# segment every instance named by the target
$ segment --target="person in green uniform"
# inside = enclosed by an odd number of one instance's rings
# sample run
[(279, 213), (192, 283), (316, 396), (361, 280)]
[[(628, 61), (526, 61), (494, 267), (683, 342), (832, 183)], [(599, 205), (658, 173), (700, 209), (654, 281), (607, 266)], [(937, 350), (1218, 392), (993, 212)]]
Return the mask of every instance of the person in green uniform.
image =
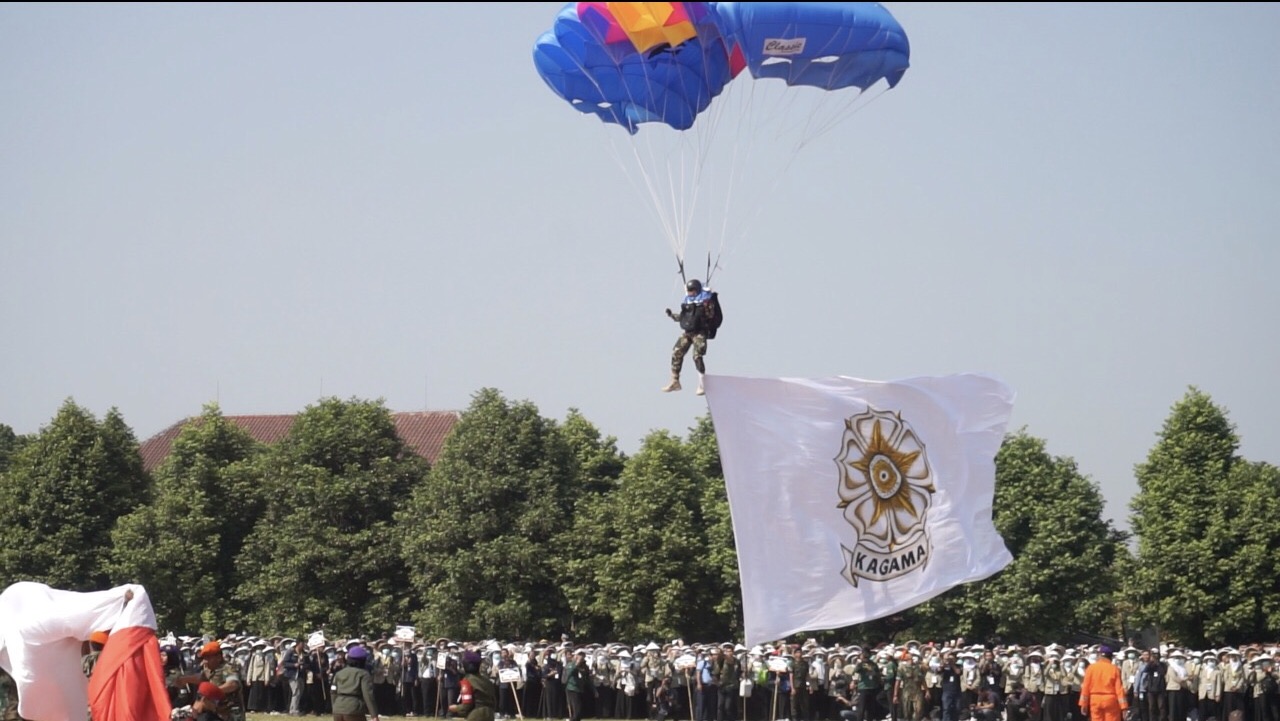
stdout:
[(82, 670), (86, 678), (90, 678), (102, 651), (109, 636), (108, 631), (95, 631), (90, 636), (89, 642), (90, 652), (82, 657)]
[(366, 668), (369, 658), (368, 650), (362, 646), (356, 646), (348, 650), (345, 665), (334, 674), (331, 684), (333, 716), (334, 721), (365, 721), (367, 717), (373, 721), (378, 721), (379, 717), (371, 674)]
[(904, 655), (897, 668), (896, 682), (892, 702), (900, 709), (902, 721), (921, 721), (924, 714), (924, 700), (927, 689), (924, 672), (918, 662), (920, 655), (916, 650)]
[(873, 708), (878, 706), (877, 698), (882, 688), (882, 683), (880, 666), (869, 655), (861, 658), (856, 667), (856, 687), (858, 695), (857, 708), (858, 721), (870, 721), (874, 719), (881, 718)]
[(226, 660), (219, 641), (210, 641), (202, 647), (199, 654), (201, 668), (198, 673), (181, 677), (176, 680), (177, 685), (198, 685), (206, 681), (219, 688), (225, 696), (226, 716), (231, 721), (245, 721), (245, 712), (242, 697), (242, 673), (238, 663), (233, 660)]
[(791, 694), (791, 717), (799, 721), (809, 721), (810, 717), (809, 708), (809, 676), (810, 668), (808, 659), (803, 656), (801, 650), (797, 647), (792, 651)]
[(576, 651), (572, 661), (565, 671), (565, 677), (564, 681), (570, 721), (581, 721), (583, 713), (584, 701), (583, 694), (591, 692), (593, 688), (591, 681), (591, 673), (586, 661), (584, 650), (580, 649)]
[(493, 681), (479, 673), (482, 661), (480, 654), (474, 651), (467, 651), (462, 657), (462, 664), (465, 675), (460, 684), (458, 702), (448, 707), (449, 712), (463, 717), (468, 721), (494, 721), (497, 702), (497, 691)]
[(201, 683), (197, 691), (196, 698), (191, 707), (192, 718), (196, 721), (229, 721), (229, 708), (226, 702), (226, 696), (219, 687), (207, 681)]

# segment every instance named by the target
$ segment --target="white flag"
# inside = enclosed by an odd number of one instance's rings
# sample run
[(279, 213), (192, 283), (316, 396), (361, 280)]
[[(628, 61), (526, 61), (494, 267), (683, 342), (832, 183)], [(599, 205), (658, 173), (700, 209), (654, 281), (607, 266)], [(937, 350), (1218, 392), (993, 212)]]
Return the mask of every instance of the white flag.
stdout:
[(799, 631), (832, 629), (869, 621), (915, 606), (960, 584), (990, 577), (1013, 560), (992, 522), (995, 455), (1001, 445), (1012, 406), (1014, 392), (998, 380), (978, 374), (881, 382), (841, 377), (822, 379), (757, 379), (707, 375), (705, 386), (720, 451), (734, 527), (742, 589), (747, 646), (784, 638)]

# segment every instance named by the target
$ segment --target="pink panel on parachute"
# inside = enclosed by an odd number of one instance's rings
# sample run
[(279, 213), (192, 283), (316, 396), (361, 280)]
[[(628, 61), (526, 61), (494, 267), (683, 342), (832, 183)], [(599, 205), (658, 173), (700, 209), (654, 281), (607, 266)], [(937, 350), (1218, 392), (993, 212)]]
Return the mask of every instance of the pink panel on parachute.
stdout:
[(731, 77), (736, 77), (746, 66), (746, 62), (745, 57), (740, 45), (734, 42), (732, 50), (729, 55), (729, 64)]
[(667, 27), (671, 27), (683, 22), (688, 22), (690, 19), (685, 9), (684, 3), (670, 3), (672, 12), (663, 25)]
[(599, 36), (604, 43), (611, 44), (630, 41), (627, 34), (608, 9), (606, 2), (578, 2), (577, 11), (579, 17), (586, 26)]

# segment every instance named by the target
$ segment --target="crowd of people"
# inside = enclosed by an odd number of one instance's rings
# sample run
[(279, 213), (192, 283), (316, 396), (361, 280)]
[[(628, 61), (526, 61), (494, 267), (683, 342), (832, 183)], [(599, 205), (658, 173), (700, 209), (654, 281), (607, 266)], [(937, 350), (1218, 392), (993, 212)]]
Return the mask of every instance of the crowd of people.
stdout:
[[(393, 637), (330, 640), (317, 633), (310, 638), (246, 637), (161, 639), (161, 646), (174, 707), (195, 708), (213, 694), (221, 701), (210, 705), (231, 721), (246, 711), (284, 715), (343, 714), (355, 695), (370, 715), (451, 717), (486, 710), (496, 718), (582, 719), (586, 718), (713, 721), (921, 721), (926, 718), (948, 721), (1078, 721), (1093, 712), (1094, 721), (1109, 721), (1095, 704), (1112, 696), (1117, 717), (1139, 721), (1280, 721), (1276, 647), (1257, 645), (1196, 651), (1175, 647), (1110, 649), (1105, 646), (1032, 646), (919, 642), (871, 647), (780, 643), (749, 648), (741, 644), (621, 643), (575, 645), (571, 641), (526, 643), (462, 642), (444, 638), (427, 641)], [(1099, 682), (1090, 690), (1089, 669), (1113, 664), (1119, 688), (1112, 693)], [(344, 667), (365, 670), (361, 677), (344, 678)]]

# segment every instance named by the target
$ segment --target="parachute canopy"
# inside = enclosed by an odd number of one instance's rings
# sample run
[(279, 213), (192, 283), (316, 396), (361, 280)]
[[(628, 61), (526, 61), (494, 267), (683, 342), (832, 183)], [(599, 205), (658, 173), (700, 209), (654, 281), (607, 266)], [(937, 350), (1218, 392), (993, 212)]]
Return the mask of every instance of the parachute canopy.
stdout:
[(597, 114), (603, 121), (624, 126), (633, 134), (643, 122), (660, 122), (679, 130), (687, 130), (733, 77), (728, 53), (711, 3), (583, 2), (565, 5), (550, 30), (541, 36), (534, 47), (534, 66), (553, 91), (581, 112)]
[(896, 86), (909, 66), (909, 45), (904, 29), (880, 3), (862, 2), (722, 2), (715, 5), (721, 30), (730, 43), (734, 54), (740, 54), (754, 78), (781, 78), (789, 85), (812, 86), (832, 90), (853, 87), (865, 89), (884, 79), (890, 87)]
[[(851, 115), (872, 86), (896, 87), (909, 67), (910, 48), (903, 28), (886, 8), (875, 2), (581, 2), (565, 5), (532, 50), (535, 69), (555, 94), (582, 113), (600, 117), (619, 165), (635, 161), (628, 180), (649, 200), (682, 272), (691, 236), (707, 249), (707, 281), (718, 266), (729, 235), (750, 230), (753, 216), (731, 212), (730, 204), (758, 212), (798, 151)], [(748, 160), (782, 154), (776, 172), (747, 172)], [(736, 186), (741, 179), (770, 186), (757, 196)], [(610, 125), (624, 126), (630, 135), (609, 132)]]

